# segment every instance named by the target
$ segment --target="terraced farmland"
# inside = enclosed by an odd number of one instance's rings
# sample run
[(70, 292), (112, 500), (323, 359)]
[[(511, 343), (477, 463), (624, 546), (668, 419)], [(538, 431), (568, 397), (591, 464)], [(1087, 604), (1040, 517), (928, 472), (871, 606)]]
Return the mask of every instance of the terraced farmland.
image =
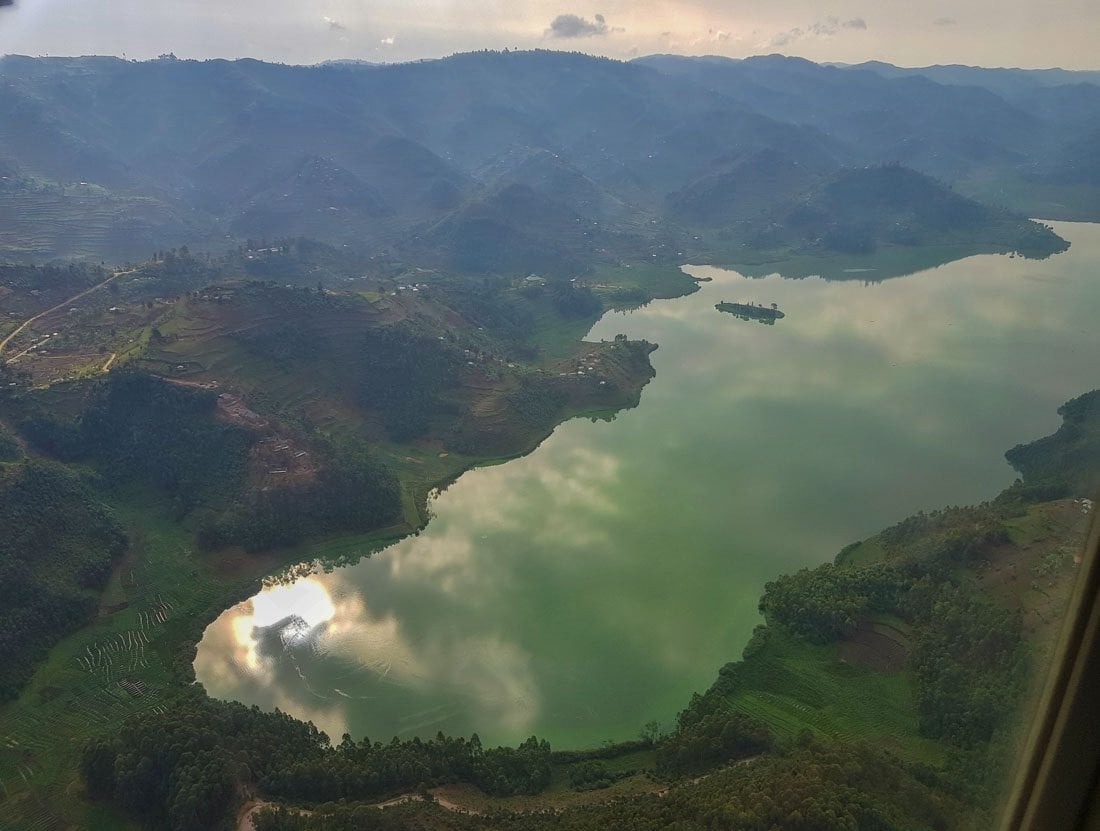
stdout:
[(171, 209), (151, 197), (123, 197), (114, 195), (96, 186), (55, 186), (32, 188), (9, 186), (0, 190), (0, 250), (9, 256), (40, 260), (55, 257), (116, 261), (147, 256), (167, 240), (179, 243), (198, 235)]
[[(187, 678), (191, 662), (175, 651), (229, 601), (246, 593), (272, 564), (270, 558), (256, 558), (247, 569), (229, 567), (219, 559), (195, 558), (186, 535), (153, 505), (118, 509), (132, 521), (142, 521), (146, 532), (135, 532), (135, 553), (118, 567), (104, 596), (104, 605), (95, 623), (56, 646), (19, 698), (0, 709), (0, 826), (41, 831), (71, 827), (65, 804), (76, 785), (72, 751), (91, 733), (110, 733), (134, 713), (163, 711), (174, 690)], [(120, 817), (106, 819), (104, 828), (126, 827)]]

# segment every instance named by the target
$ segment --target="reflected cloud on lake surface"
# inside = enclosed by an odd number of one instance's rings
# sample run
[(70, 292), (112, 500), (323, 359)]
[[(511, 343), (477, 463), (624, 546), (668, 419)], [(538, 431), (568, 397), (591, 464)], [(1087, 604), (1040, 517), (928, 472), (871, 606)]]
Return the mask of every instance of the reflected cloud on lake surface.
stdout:
[[(610, 339), (620, 332), (660, 344), (651, 357), (657, 372), (638, 406), (609, 422), (578, 419), (562, 425), (530, 456), (465, 474), (435, 499), (428, 528), (357, 564), (269, 589), (223, 614), (200, 643), (195, 671), (212, 695), (280, 709), (357, 737), (477, 732), (488, 742), (515, 742), (534, 732), (565, 748), (633, 737), (650, 718), (669, 725), (693, 692), (707, 688), (721, 665), (737, 657), (759, 619), (756, 605), (765, 582), (791, 570), (829, 561), (841, 547), (919, 510), (988, 500), (1015, 478), (1002, 455), (1007, 448), (1055, 429), (1059, 404), (1093, 387), (1100, 336), (1092, 322), (1099, 300), (1100, 226), (1057, 224), (1056, 230), (1074, 243), (1067, 253), (1039, 262), (996, 256), (973, 257), (883, 284), (754, 278), (710, 267), (688, 266), (688, 274), (713, 277), (693, 295), (603, 317), (588, 339)], [(787, 316), (771, 327), (738, 320), (713, 308), (721, 300), (778, 304)]]

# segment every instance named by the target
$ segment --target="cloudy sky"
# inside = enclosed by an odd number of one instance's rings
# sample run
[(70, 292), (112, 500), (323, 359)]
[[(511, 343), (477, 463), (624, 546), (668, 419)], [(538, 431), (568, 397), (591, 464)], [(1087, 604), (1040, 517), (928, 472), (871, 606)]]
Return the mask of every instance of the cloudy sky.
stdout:
[(762, 0), (598, 0), (478, 0), (317, 0), (310, 2), (275, 0), (0, 0), (0, 53), (45, 54), (113, 54), (142, 59), (173, 51), (179, 57), (253, 57), (295, 63), (310, 63), (333, 58), (402, 61), (482, 48), (549, 48), (572, 49), (619, 58), (658, 52), (741, 56), (777, 52), (823, 61), (857, 62), (874, 58), (908, 66), (955, 62), (991, 66), (1100, 68), (1094, 41), (1100, 32), (1099, 0)]

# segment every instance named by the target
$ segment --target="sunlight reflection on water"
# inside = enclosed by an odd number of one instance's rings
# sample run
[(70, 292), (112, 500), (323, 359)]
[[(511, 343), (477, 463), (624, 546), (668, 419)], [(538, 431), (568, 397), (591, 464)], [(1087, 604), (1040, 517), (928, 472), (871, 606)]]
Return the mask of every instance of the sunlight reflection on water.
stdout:
[[(692, 693), (708, 686), (721, 664), (736, 658), (758, 620), (757, 602), (764, 583), (781, 573), (830, 560), (841, 547), (921, 509), (990, 499), (1015, 476), (1001, 456), (1007, 448), (1054, 430), (1060, 403), (1095, 386), (1100, 225), (1056, 224), (1075, 245), (1065, 254), (1040, 262), (996, 256), (975, 257), (881, 284), (756, 278), (708, 267), (685, 267), (693, 275), (714, 277), (692, 296), (601, 319), (589, 339), (610, 339), (620, 332), (661, 344), (652, 357), (657, 373), (637, 407), (609, 422), (569, 421), (529, 457), (466, 474), (435, 501), (429, 528), (358, 564), (270, 589), (226, 612), (207, 630), (196, 660), (196, 674), (211, 693), (310, 718), (332, 735), (372, 736), (478, 732), (489, 741), (514, 742), (535, 731), (560, 747), (633, 737), (650, 718), (668, 724)], [(715, 311), (719, 301), (778, 303), (787, 316), (770, 327)]]

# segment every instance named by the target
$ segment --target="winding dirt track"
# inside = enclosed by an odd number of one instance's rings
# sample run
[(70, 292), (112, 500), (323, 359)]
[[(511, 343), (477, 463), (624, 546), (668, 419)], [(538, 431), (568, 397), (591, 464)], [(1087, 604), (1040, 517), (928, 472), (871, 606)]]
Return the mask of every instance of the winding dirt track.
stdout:
[(5, 349), (8, 343), (34, 322), (42, 318), (62, 309), (87, 295), (96, 291), (122, 275), (133, 273), (133, 270), (114, 273), (105, 280), (50, 308), (33, 316), (25, 321), (0, 341), (0, 354)]
[[(253, 819), (254, 814), (267, 807), (273, 807), (278, 804), (255, 800), (247, 803), (242, 807), (237, 824), (237, 831), (256, 831)], [(378, 803), (374, 803), (369, 806), (381, 809), (415, 801), (422, 801), (423, 797), (418, 793), (409, 793)], [(478, 811), (461, 806), (447, 799), (433, 794), (436, 805), (453, 812), (474, 815), (479, 815)], [(311, 811), (298, 809), (300, 814), (309, 815)], [(293, 806), (285, 806), (293, 810)]]

